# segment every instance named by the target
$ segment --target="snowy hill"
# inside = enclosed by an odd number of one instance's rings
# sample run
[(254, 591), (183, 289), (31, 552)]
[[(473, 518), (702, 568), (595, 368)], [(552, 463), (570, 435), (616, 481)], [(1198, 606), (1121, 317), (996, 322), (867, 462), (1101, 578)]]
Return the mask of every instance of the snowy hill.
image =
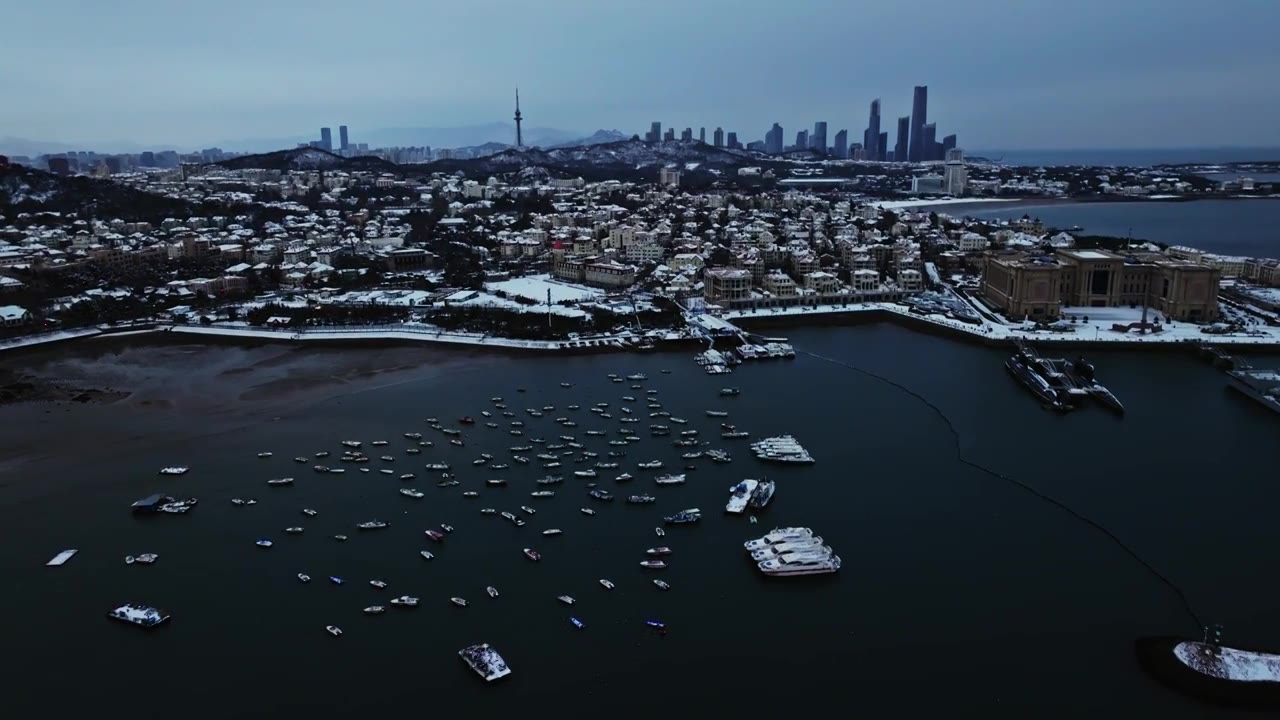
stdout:
[(346, 158), (319, 148), (297, 148), (251, 155), (245, 155), (214, 163), (212, 165), (229, 169), (310, 170), (357, 170), (397, 172), (398, 166), (376, 157), (368, 156)]
[(569, 142), (550, 145), (550, 149), (569, 147), (587, 146), (603, 144), (627, 140), (632, 137), (617, 130), (608, 130), (600, 129), (590, 136)]
[(151, 219), (173, 216), (184, 217), (192, 213), (192, 206), (184, 200), (140, 191), (112, 181), (80, 176), (62, 176), (27, 167), (11, 165), (0, 167), (0, 211), (78, 213), (84, 216), (90, 212), (103, 217), (118, 217), (124, 219)]

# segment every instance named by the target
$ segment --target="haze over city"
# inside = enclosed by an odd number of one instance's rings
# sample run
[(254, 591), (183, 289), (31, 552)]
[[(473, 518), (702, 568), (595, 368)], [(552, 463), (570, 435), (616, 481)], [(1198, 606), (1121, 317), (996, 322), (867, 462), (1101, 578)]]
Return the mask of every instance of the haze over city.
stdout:
[(1280, 22), (1280, 4), (1258, 0), (1232, 1), (1229, 12), (1205, 13), (1200, 3), (1149, 0), (1009, 3), (985, 0), (961, 4), (928, 0), (904, 4), (723, 2), (559, 2), (537, 6), (504, 0), (458, 3), (387, 1), (367, 3), (233, 0), (207, 5), (128, 0), (109, 4), (56, 0), (9, 7), (0, 64), (21, 70), (0, 75), (0, 136), (111, 151), (153, 146), (268, 149), (315, 137), (316, 127), (343, 124), (362, 130), (486, 125), (510, 120), (513, 86), (520, 85), (526, 128), (556, 128), (585, 134), (604, 127), (642, 135), (653, 119), (674, 127), (733, 127), (746, 138), (761, 137), (774, 121), (796, 129), (824, 119), (834, 128), (861, 128), (871, 99), (882, 98), (886, 119), (910, 113), (912, 86), (929, 85), (931, 113), (970, 148), (1245, 146), (1269, 144), (1280, 96), (1266, 90), (1280, 69), (1280, 50), (1268, 35)]

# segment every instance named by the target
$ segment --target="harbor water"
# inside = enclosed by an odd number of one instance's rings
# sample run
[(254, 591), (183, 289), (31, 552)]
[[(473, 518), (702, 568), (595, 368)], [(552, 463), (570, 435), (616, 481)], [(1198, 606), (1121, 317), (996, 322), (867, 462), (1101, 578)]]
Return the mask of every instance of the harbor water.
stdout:
[[(797, 708), (798, 692), (817, 707), (836, 703), (878, 717), (941, 716), (971, 708), (985, 717), (1141, 716), (1202, 719), (1209, 711), (1141, 674), (1131, 646), (1138, 636), (1200, 633), (1174, 593), (1101, 533), (1018, 487), (959, 462), (948, 425), (928, 406), (898, 388), (817, 356), (857, 366), (912, 388), (951, 418), (965, 458), (1022, 481), (1103, 525), (1183, 590), (1201, 621), (1224, 624), (1226, 641), (1280, 648), (1274, 567), (1280, 426), (1274, 415), (1228, 388), (1223, 374), (1189, 352), (1096, 352), (1088, 358), (1128, 410), (1123, 418), (1089, 405), (1065, 416), (1046, 412), (1002, 367), (1008, 351), (876, 324), (786, 331), (799, 357), (745, 364), (727, 376), (707, 377), (687, 353), (538, 356), (411, 348), (297, 348), (107, 343), (52, 350), (5, 361), (40, 372), (106, 377), (134, 395), (111, 405), (18, 405), (1, 408), (0, 512), (7, 540), (0, 548), (11, 591), (2, 595), (13, 717), (66, 717), (114, 707), (137, 717), (227, 718), (344, 717), (356, 712), (632, 716), (690, 709), (754, 718)], [(554, 499), (529, 498), (542, 471), (536, 461), (499, 471), (471, 465), (481, 452), (510, 463), (508, 447), (573, 433), (602, 460), (621, 426), (644, 437), (596, 481), (618, 499), (595, 502), (568, 462)], [(790, 524), (811, 527), (843, 558), (839, 574), (804, 578), (764, 578), (745, 557), (742, 541)], [(670, 437), (650, 438), (646, 389), (689, 428), (733, 456), (731, 464), (682, 460)], [(765, 466), (748, 452), (749, 440), (719, 440), (719, 424), (726, 421), (758, 437), (792, 433), (817, 460), (812, 466)], [(722, 512), (734, 482), (764, 477), (777, 481), (777, 494), (756, 523)], [(514, 674), (486, 685), (458, 659), (459, 648), (488, 641), (504, 655)], [(105, 612), (126, 601), (154, 605), (172, 612), (172, 622), (151, 632), (109, 621)], [(156, 491), (201, 501), (187, 516), (135, 517), (128, 504)], [(307, 370), (326, 362), (369, 370), (325, 383), (323, 391), (302, 391)], [(453, 428), (462, 415), (476, 418), (460, 448), (427, 426), (427, 416)], [(405, 594), (421, 597), (421, 607), (365, 617), (360, 609)], [(372, 473), (336, 461), (345, 439), (362, 440)], [(654, 533), (663, 516), (691, 506), (703, 509), (703, 521)], [(462, 485), (438, 489), (423, 464), (450, 462)], [(666, 571), (642, 570), (646, 547), (671, 546)], [(520, 528), (480, 508), (517, 511), (521, 504), (537, 509)], [(684, 486), (655, 486), (652, 477), (695, 463)], [(420, 432), (435, 445), (409, 456), (405, 432)], [(646, 373), (641, 390), (607, 380), (608, 374)], [(636, 424), (620, 425), (622, 395), (635, 395)], [(152, 566), (126, 565), (123, 558), (148, 551), (160, 556)], [(438, 545), (422, 533), (443, 523), (455, 529)], [(61, 568), (44, 564), (65, 547), (80, 551)], [(375, 518), (391, 523), (384, 531), (359, 532), (354, 524)], [(622, 503), (633, 492), (658, 496), (653, 506)], [(347, 468), (344, 476), (313, 473), (314, 462)], [(499, 395), (518, 416), (504, 419), (491, 406)], [(190, 465), (183, 477), (156, 475), (166, 465)], [(299, 465), (291, 459), (323, 450), (333, 456)], [(610, 421), (587, 412), (600, 401), (610, 403)], [(268, 487), (267, 478), (295, 476), (292, 487)], [(1254, 366), (1280, 366), (1280, 357), (1254, 356)], [(666, 462), (659, 472), (634, 467), (650, 458)], [(509, 420), (524, 421), (524, 437), (507, 434)], [(427, 493), (420, 501), (398, 494), (407, 485)], [(255, 506), (233, 507), (231, 497), (257, 498)], [(507, 487), (485, 487), (489, 477), (507, 477)], [(503, 427), (485, 428), (484, 409)], [(541, 419), (523, 411), (550, 405)], [(661, 636), (645, 620), (667, 624)]]

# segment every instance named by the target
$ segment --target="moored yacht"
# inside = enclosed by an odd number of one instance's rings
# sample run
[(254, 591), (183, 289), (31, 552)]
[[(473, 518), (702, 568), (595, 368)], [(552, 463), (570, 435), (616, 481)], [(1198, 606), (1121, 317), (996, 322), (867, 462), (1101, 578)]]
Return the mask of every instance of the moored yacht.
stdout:
[(815, 537), (813, 531), (806, 527), (786, 527), (784, 528), (776, 528), (760, 538), (744, 542), (744, 548), (749, 551), (766, 548), (775, 544), (798, 540), (810, 539)]
[(462, 648), (458, 653), (471, 669), (488, 682), (510, 675), (511, 671), (503, 658), (487, 642)]
[(758, 567), (764, 574), (774, 576), (795, 576), (833, 573), (839, 570), (841, 563), (839, 556), (832, 554), (828, 556), (822, 556), (809, 554), (785, 555), (774, 559), (764, 560), (757, 563)]
[(751, 499), (754, 492), (759, 485), (759, 481), (752, 479), (745, 479), (731, 487), (731, 494), (728, 502), (726, 506), (726, 512), (737, 514), (742, 513), (747, 507)]

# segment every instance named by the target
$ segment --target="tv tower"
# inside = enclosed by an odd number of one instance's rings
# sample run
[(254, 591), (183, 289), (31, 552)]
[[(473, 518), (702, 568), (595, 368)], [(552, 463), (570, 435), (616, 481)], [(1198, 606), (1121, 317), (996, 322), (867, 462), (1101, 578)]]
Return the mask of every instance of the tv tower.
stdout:
[(519, 99), (518, 86), (516, 89), (516, 106), (514, 118), (516, 129), (516, 143), (517, 147), (522, 147), (522, 132), (521, 127), (522, 115), (519, 106)]

